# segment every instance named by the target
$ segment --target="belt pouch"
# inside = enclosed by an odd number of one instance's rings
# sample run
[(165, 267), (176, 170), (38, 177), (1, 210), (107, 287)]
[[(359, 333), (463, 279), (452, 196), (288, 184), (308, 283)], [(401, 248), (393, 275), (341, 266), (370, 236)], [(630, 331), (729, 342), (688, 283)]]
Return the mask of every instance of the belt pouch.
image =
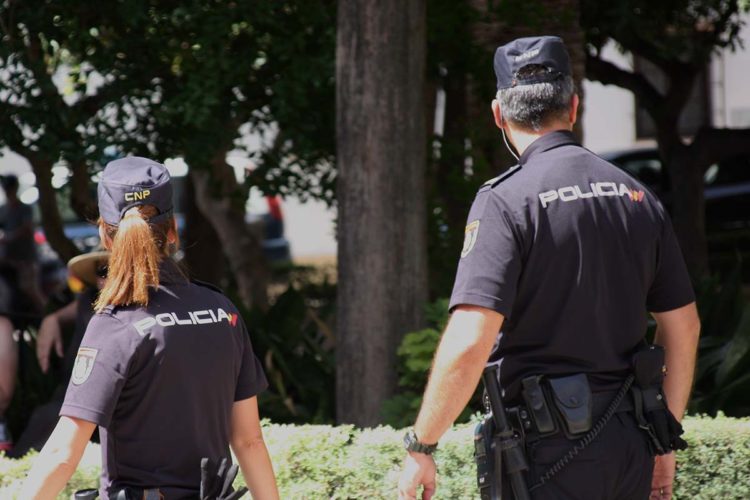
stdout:
[(563, 429), (567, 437), (575, 437), (590, 430), (592, 426), (592, 398), (588, 380), (585, 374), (578, 374), (569, 376), (554, 378), (549, 378), (548, 381), (553, 397), (554, 404), (558, 410), (563, 422)]
[(540, 384), (541, 376), (531, 376), (522, 379), (522, 395), (528, 409), (531, 414), (537, 430), (542, 435), (557, 432), (557, 428), (544, 394), (542, 385)]

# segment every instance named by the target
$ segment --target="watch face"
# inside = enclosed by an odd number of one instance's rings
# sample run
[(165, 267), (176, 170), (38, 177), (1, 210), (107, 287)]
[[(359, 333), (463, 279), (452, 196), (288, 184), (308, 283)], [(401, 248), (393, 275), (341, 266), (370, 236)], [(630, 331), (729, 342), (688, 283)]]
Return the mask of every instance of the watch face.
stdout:
[(420, 442), (419, 441), (414, 431), (412, 430), (408, 430), (404, 437), (404, 444), (407, 451), (409, 451), (427, 454), (431, 454), (436, 448), (438, 444), (432, 445), (427, 445)]

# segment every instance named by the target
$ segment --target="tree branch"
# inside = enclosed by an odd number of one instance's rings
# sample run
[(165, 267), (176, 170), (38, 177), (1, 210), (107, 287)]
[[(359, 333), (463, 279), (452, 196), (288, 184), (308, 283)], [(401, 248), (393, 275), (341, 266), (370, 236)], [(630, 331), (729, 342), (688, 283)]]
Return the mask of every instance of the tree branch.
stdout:
[(638, 98), (640, 103), (649, 113), (653, 118), (657, 118), (659, 114), (660, 105), (664, 97), (646, 78), (639, 74), (621, 68), (610, 62), (588, 53), (586, 56), (586, 71), (587, 77), (606, 85), (612, 84), (630, 90)]
[(695, 158), (698, 165), (705, 169), (712, 165), (739, 155), (750, 154), (750, 128), (737, 129), (704, 127), (699, 130), (689, 147), (691, 156)]
[(616, 40), (626, 51), (650, 61), (668, 74), (674, 74), (689, 70), (690, 65), (675, 59), (668, 58), (661, 55), (661, 51), (656, 44), (635, 35), (628, 37), (621, 37)]

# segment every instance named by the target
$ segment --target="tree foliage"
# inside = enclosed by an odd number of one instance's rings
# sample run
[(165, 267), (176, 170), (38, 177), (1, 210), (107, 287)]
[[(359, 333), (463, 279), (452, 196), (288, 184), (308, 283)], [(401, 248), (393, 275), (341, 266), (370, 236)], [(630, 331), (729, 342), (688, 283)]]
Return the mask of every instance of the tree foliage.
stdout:
[[(588, 77), (606, 84), (613, 84), (631, 91), (656, 124), (656, 137), (662, 159), (669, 173), (673, 194), (673, 221), (689, 268), (695, 277), (703, 276), (708, 270), (703, 188), (703, 175), (710, 165), (738, 155), (750, 153), (750, 129), (721, 129), (704, 126), (687, 143), (680, 134), (679, 119), (689, 100), (695, 82), (706, 69), (712, 56), (720, 49), (736, 49), (741, 43), (738, 35), (743, 24), (741, 14), (747, 6), (736, 0), (670, 0), (662, 2), (651, 2), (643, 0), (627, 0), (619, 2), (601, 2), (585, 0), (582, 4), (582, 24), (586, 32), (588, 47), (586, 63)], [(639, 71), (624, 69), (602, 58), (602, 47), (612, 39), (622, 50), (649, 61), (657, 68), (666, 83), (662, 86)]]
[[(73, 169), (73, 200), (86, 200), (73, 206), (92, 206), (86, 195), (91, 173), (99, 168), (105, 148), (121, 154), (141, 154), (161, 159), (183, 157), (191, 165), (199, 208), (214, 226), (246, 304), (265, 302), (266, 265), (262, 262), (259, 234), (245, 228), (245, 202), (250, 184), (268, 193), (295, 194), (333, 200), (333, 49), (335, 6), (332, 2), (195, 0), (184, 2), (133, 0), (95, 3), (73, 0), (64, 4), (43, 0), (24, 2), (6, 0), (0, 13), (4, 38), (0, 60), (3, 71), (2, 104), (6, 146), (29, 159), (37, 176), (44, 227), (51, 245), (66, 259), (78, 252), (63, 235), (50, 181), (50, 168), (60, 161), (68, 163)], [(255, 159), (258, 169), (239, 184), (226, 159), (228, 153), (238, 150)], [(248, 134), (259, 139), (248, 144)]]

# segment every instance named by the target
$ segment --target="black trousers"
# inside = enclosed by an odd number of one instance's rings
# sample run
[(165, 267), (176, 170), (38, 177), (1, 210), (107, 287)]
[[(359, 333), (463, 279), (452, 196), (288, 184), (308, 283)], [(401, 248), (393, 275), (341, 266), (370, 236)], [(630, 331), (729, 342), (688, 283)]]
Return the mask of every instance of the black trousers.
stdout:
[[(631, 412), (621, 412), (614, 415), (596, 439), (592, 442), (551, 479), (531, 492), (532, 500), (648, 500), (654, 464), (645, 433), (639, 429)], [(529, 470), (526, 477), (529, 488), (539, 483), (539, 479), (556, 461), (567, 453), (575, 443), (560, 434), (548, 437), (530, 445), (528, 450)], [(504, 477), (502, 499), (513, 499), (509, 481)]]

